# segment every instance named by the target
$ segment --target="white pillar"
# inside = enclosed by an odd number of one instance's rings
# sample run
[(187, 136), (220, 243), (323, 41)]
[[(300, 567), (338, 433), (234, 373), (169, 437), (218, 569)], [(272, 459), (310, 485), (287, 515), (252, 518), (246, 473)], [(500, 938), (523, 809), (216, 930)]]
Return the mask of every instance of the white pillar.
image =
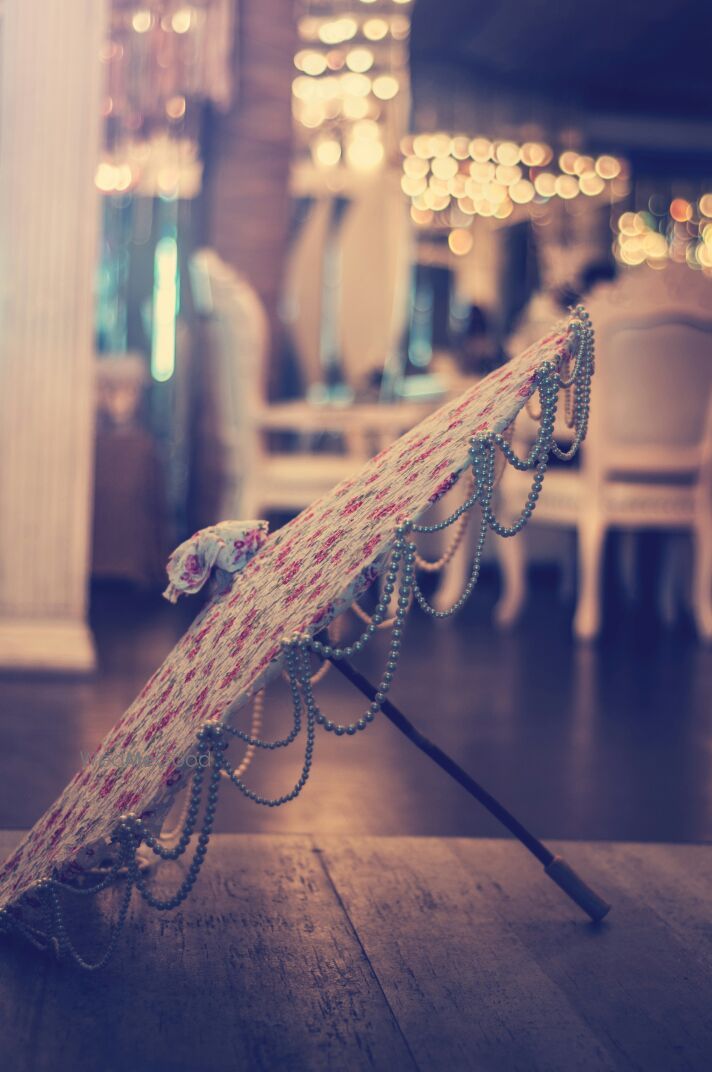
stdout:
[(105, 0), (4, 0), (0, 25), (0, 667), (88, 670), (94, 665), (94, 648), (86, 620), (93, 448), (93, 275), (97, 251), (98, 199), (93, 179), (100, 147), (101, 45), (105, 30)]

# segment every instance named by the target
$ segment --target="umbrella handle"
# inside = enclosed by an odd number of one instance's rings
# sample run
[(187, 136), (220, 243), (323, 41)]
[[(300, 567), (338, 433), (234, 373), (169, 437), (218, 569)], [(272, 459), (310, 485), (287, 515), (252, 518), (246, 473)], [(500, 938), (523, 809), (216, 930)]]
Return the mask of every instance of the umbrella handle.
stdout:
[[(445, 752), (421, 733), (395, 705), (386, 699), (380, 705), (382, 713), (417, 747), (427, 755), (500, 821), (542, 864), (547, 875), (595, 922), (601, 921), (610, 910), (610, 905), (594, 892), (560, 856), (556, 856), (495, 798), (477, 782)], [(331, 656), (330, 660), (336, 669), (370, 700), (374, 701), (377, 691), (376, 687), (346, 660)]]

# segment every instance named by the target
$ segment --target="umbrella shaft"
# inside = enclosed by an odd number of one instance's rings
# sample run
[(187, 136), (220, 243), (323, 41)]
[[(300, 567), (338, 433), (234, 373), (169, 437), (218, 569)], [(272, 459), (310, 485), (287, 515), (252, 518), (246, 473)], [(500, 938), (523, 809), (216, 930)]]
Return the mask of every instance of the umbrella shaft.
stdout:
[[(457, 763), (441, 749), (421, 733), (397, 707), (386, 699), (381, 704), (382, 713), (417, 747), (428, 756), (492, 814), (546, 867), (553, 863), (554, 855), (545, 845), (523, 826), (504, 806), (476, 781)], [(353, 667), (347, 660), (331, 658), (333, 665), (360, 691), (372, 702), (378, 690), (373, 684)]]

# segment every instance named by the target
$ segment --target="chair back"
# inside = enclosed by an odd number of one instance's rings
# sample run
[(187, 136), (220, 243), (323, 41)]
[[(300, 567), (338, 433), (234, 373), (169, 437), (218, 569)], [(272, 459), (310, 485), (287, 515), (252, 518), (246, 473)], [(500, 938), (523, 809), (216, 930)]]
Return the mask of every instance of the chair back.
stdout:
[(624, 281), (621, 289), (638, 290), (639, 301), (620, 301), (619, 284), (613, 284), (593, 297), (590, 306), (597, 337), (597, 363), (592, 402), (592, 434), (589, 454), (603, 469), (664, 475), (697, 471), (708, 448), (712, 394), (712, 318), (704, 311), (676, 301), (674, 294), (667, 293), (665, 301), (659, 301), (658, 271), (634, 269), (646, 276), (654, 291), (648, 295), (639, 281), (633, 288)]

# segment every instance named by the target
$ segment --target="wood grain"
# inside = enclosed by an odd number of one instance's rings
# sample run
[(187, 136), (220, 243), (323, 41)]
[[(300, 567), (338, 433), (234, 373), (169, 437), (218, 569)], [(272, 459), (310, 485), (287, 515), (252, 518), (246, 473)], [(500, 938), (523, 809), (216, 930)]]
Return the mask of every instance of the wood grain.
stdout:
[[(420, 1066), (426, 1070), (467, 1069), (509, 1072), (552, 1072), (559, 1069), (611, 1069), (617, 1067), (559, 987), (551, 981), (513, 931), (503, 925), (494, 898), (484, 892), (480, 874), (489, 868), (491, 842), (473, 842), (479, 863), (475, 873), (461, 863), (447, 839), (401, 839), (347, 838), (319, 840), (327, 867)], [(501, 842), (511, 868), (522, 866), (529, 879), (536, 884), (542, 871), (519, 846)]]
[[(109, 1072), (261, 1070), (414, 1068), (402, 1035), (349, 922), (306, 838), (217, 837), (200, 880), (183, 910), (168, 914), (134, 908), (115, 959), (104, 971), (87, 975), (11, 943), (3, 943), (0, 961), (0, 1067), (16, 1072), (66, 1069)], [(178, 874), (177, 866), (162, 869), (158, 889), (172, 890)], [(84, 949), (88, 937), (80, 932), (77, 939)]]
[[(614, 904), (610, 920), (592, 927), (516, 843), (500, 840), (218, 835), (192, 898), (176, 913), (157, 913), (135, 903), (117, 955), (105, 971), (89, 976), (9, 939), (0, 943), (0, 1068), (15, 1071), (157, 1072), (377, 1070), (384, 1072), (579, 1072), (709, 1072), (712, 1053), (712, 930), (709, 914), (712, 847), (597, 843), (551, 843)], [(99, 912), (72, 913), (71, 929), (82, 949), (89, 951), (112, 911), (104, 900)], [(179, 879), (179, 868), (168, 864), (153, 879), (165, 895)], [(20, 835), (1, 833), (0, 854), (8, 852)]]
[[(614, 904), (610, 919), (597, 928), (578, 919), (554, 885), (527, 874), (525, 867), (512, 868), (506, 845), (494, 843), (484, 873), (482, 854), (472, 850), (474, 843), (458, 839), (452, 844), (459, 858), (481, 879), (483, 890), (509, 932), (516, 935), (534, 959), (617, 1060), (619, 1068), (652, 1070), (709, 1069), (712, 1056), (712, 986), (704, 955), (697, 955), (689, 944), (683, 944), (656, 907), (656, 896), (625, 851), (617, 852), (616, 867), (605, 866), (609, 846), (557, 843), (557, 849)], [(679, 847), (686, 854), (695, 855), (696, 847)], [(706, 946), (709, 952), (712, 936), (708, 934)], [(639, 846), (641, 854), (650, 848)]]

